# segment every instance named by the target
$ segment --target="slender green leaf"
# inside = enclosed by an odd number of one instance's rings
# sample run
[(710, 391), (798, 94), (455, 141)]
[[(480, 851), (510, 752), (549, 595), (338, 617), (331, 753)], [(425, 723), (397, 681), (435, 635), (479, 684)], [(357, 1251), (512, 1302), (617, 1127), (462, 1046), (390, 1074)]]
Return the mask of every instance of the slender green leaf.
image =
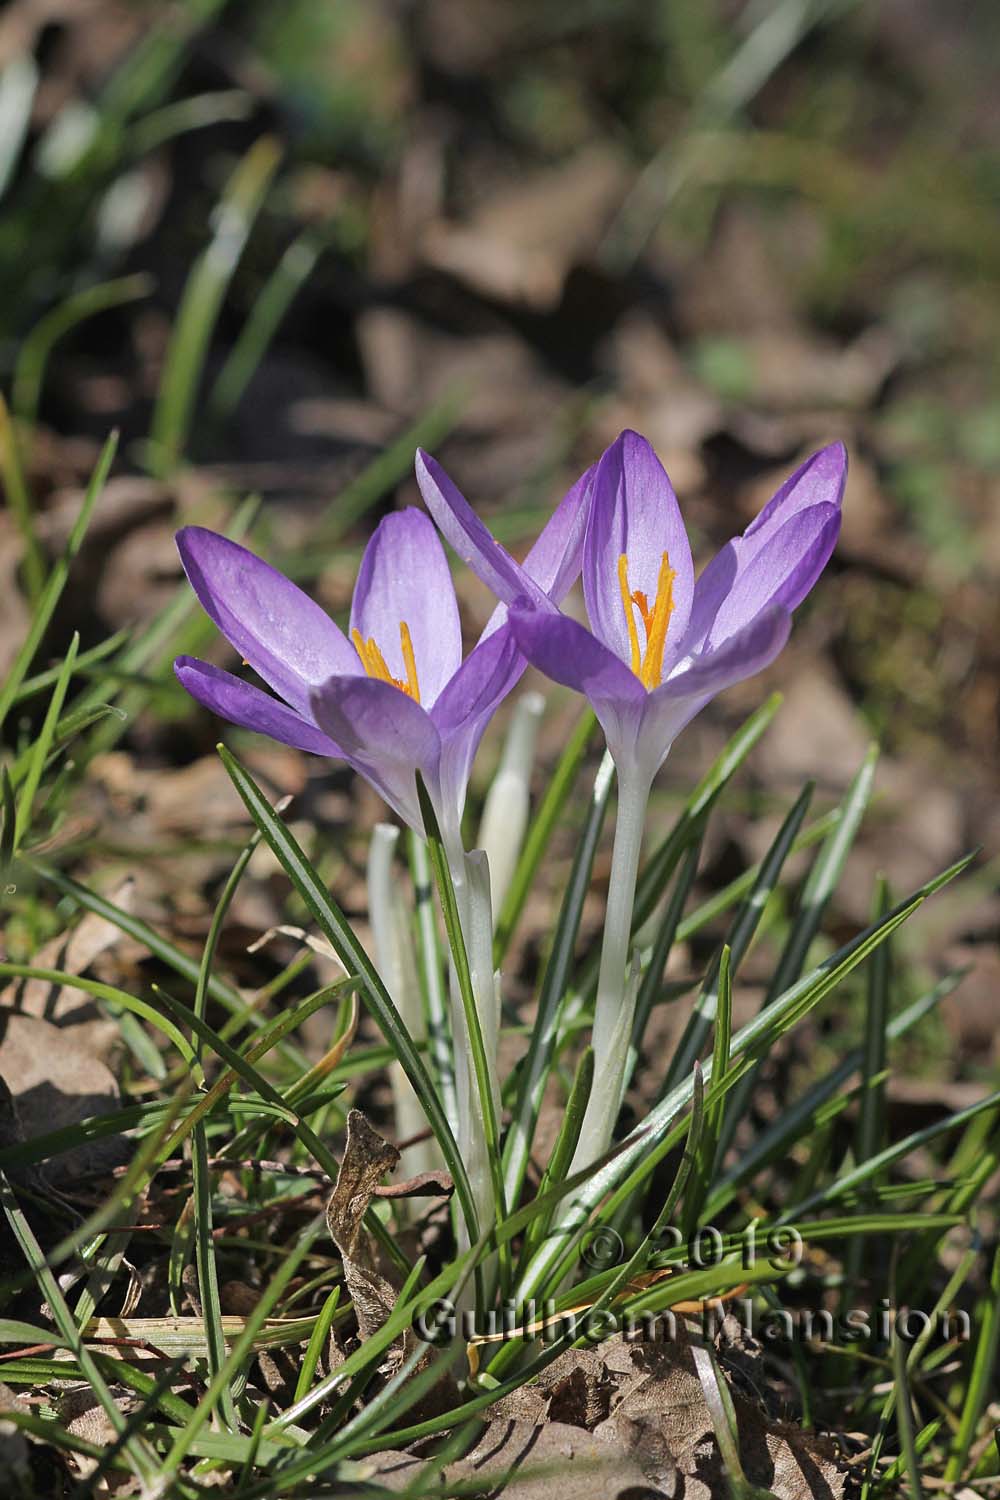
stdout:
[[(738, 966), (747, 952), (761, 920), (768, 899), (776, 886), (808, 809), (812, 794), (812, 785), (807, 785), (788, 814), (761, 865), (752, 889), (734, 922), (727, 940), (734, 968)], [(688, 1073), (695, 1058), (701, 1053), (717, 1012), (719, 980), (719, 961), (711, 968), (665, 1076), (662, 1092), (667, 1094)]]
[(348, 971), (359, 975), (371, 1010), (414, 1089), (444, 1155), (473, 1240), (478, 1238), (478, 1225), (467, 1172), (425, 1064), (370, 959), (287, 827), (276, 815), (248, 772), (224, 746), (218, 752), (246, 807), (328, 941)]
[(34, 609), (28, 634), (11, 667), (0, 691), (0, 728), (2, 726), (52, 617), (68, 577), (71, 565), (82, 544), (94, 507), (102, 491), (117, 448), (117, 433), (112, 433), (106, 442), (90, 480), (80, 511), (74, 523), (61, 558), (53, 565)]
[(993, 1390), (998, 1351), (1000, 1347), (1000, 1245), (994, 1253), (989, 1284), (980, 1304), (976, 1321), (977, 1335), (970, 1372), (962, 1400), (958, 1423), (952, 1442), (943, 1477), (946, 1484), (956, 1484), (964, 1477), (971, 1449), (977, 1434), (980, 1419)]
[(21, 536), (24, 552), (23, 564), (24, 580), (31, 605), (37, 605), (45, 582), (45, 565), (44, 556), (35, 530), (31, 499), (23, 467), (18, 436), (4, 397), (0, 392), (0, 468), (8, 505)]
[[(803, 888), (798, 911), (763, 1002), (764, 1010), (800, 978), (810, 948), (818, 932), (829, 901), (841, 877), (849, 853), (858, 833), (870, 799), (877, 760), (877, 748), (873, 744), (841, 803), (841, 814), (820, 848)], [(728, 1128), (719, 1144), (720, 1154), (728, 1149), (736, 1123), (747, 1111), (757, 1072), (752, 1068), (741, 1082), (728, 1108)]]
[(614, 772), (610, 756), (606, 753), (597, 772), (582, 835), (578, 840), (538, 998), (537, 1012), (532, 1025), (527, 1053), (520, 1066), (512, 1120), (503, 1150), (507, 1201), (513, 1205), (519, 1200), (541, 1103), (559, 1032), (559, 1021), (585, 898), (588, 890), (594, 860), (609, 801)]
[(31, 825), (31, 818), (35, 799), (58, 720), (73, 671), (79, 644), (79, 636), (76, 632), (72, 639), (58, 680), (54, 688), (42, 725), (32, 749), (19, 799), (15, 832), (15, 847), (20, 844)]
[(80, 323), (109, 309), (149, 296), (155, 287), (154, 279), (146, 273), (137, 273), (110, 281), (91, 285), (71, 294), (60, 302), (36, 323), (22, 345), (14, 371), (12, 403), (16, 415), (29, 431), (37, 421), (46, 368), (54, 346)]
[(154, 470), (161, 476), (170, 474), (183, 456), (208, 348), (230, 283), (280, 160), (280, 149), (275, 140), (265, 136), (257, 140), (235, 168), (219, 202), (214, 237), (191, 270), (176, 317), (151, 426), (150, 451)]
[[(578, 1140), (594, 1077), (594, 1055), (592, 1047), (587, 1047), (580, 1058), (555, 1145), (539, 1184), (539, 1196), (544, 1197), (554, 1184), (561, 1182), (569, 1169)], [(543, 1237), (550, 1221), (549, 1213), (540, 1213), (529, 1226), (524, 1238), (522, 1259), (530, 1255)]]

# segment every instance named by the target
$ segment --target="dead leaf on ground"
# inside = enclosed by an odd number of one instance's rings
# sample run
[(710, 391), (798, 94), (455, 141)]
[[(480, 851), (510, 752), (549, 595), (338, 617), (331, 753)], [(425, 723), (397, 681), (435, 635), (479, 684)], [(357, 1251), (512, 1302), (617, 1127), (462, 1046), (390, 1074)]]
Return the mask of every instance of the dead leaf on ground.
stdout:
[(591, 253), (626, 188), (626, 172), (619, 154), (605, 146), (592, 146), (560, 165), (545, 169), (505, 187), (496, 187), (472, 219), (464, 224), (441, 220), (429, 226), (421, 243), (426, 260), (437, 269), (447, 271), (485, 295), (546, 310), (557, 305), (569, 270)]
[[(0, 1010), (0, 1076), (9, 1086), (23, 1134), (27, 1140), (79, 1125), (83, 1120), (116, 1111), (120, 1106), (116, 1080), (106, 1065), (81, 1046), (72, 1029), (64, 1029), (42, 1019), (5, 1009)], [(47, 1181), (53, 1186), (68, 1185), (82, 1177), (105, 1171), (127, 1159), (127, 1149), (120, 1136), (82, 1142), (47, 1159), (44, 1170)]]
[(360, 1111), (351, 1109), (347, 1122), (347, 1138), (340, 1171), (326, 1211), (328, 1229), (343, 1259), (345, 1279), (356, 1313), (360, 1338), (365, 1339), (382, 1326), (395, 1305), (396, 1289), (388, 1278), (377, 1245), (364, 1227), (364, 1218), (379, 1181), (399, 1163), (399, 1151), (374, 1131)]
[[(502, 1399), (493, 1410), (489, 1427), (471, 1454), (444, 1470), (445, 1483), (497, 1482), (504, 1473), (512, 1476), (503, 1492), (507, 1500), (574, 1500), (625, 1500), (642, 1495), (650, 1500), (713, 1500), (727, 1487), (709, 1410), (681, 1324), (670, 1342), (626, 1343), (619, 1335), (594, 1348), (566, 1351), (531, 1384)], [(780, 1500), (841, 1500), (846, 1478), (832, 1442), (775, 1420), (735, 1385), (731, 1391), (737, 1418), (741, 1457), (749, 1481), (770, 1490)], [(392, 1491), (418, 1480), (421, 1460), (401, 1452), (381, 1454), (371, 1460), (373, 1477)]]
[[(71, 1030), (75, 1044), (90, 1055), (106, 1060), (120, 1033), (117, 1022), (102, 1012), (93, 998), (83, 991), (37, 978), (13, 979), (0, 993), (0, 1005)], [(123, 935), (119, 928), (96, 913), (86, 913), (75, 926), (44, 945), (32, 959), (32, 966), (41, 969), (58, 970), (74, 976), (84, 976), (99, 957), (122, 941)], [(135, 886), (130, 876), (110, 893), (109, 900), (126, 911), (131, 911)]]
[[(347, 1121), (347, 1137), (340, 1171), (325, 1212), (329, 1231), (342, 1256), (345, 1282), (355, 1311), (359, 1336), (363, 1342), (381, 1327), (395, 1307), (398, 1293), (393, 1271), (375, 1239), (364, 1226), (364, 1217), (383, 1176), (397, 1167), (401, 1153), (376, 1133), (359, 1110), (350, 1110)], [(445, 1410), (456, 1399), (452, 1378), (445, 1375), (411, 1411), (426, 1416)], [(387, 1375), (397, 1370), (415, 1347), (414, 1333), (408, 1330), (388, 1351), (381, 1370)], [(415, 1374), (436, 1357), (437, 1350), (430, 1346), (415, 1368)]]

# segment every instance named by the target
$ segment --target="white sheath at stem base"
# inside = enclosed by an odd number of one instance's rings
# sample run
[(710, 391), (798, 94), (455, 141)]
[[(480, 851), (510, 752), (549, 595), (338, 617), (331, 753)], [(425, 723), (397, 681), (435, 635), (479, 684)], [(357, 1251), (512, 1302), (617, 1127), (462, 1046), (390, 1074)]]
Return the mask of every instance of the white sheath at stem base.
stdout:
[(530, 787), (538, 730), (545, 704), (543, 697), (536, 692), (527, 692), (517, 702), (507, 735), (499, 767), (486, 796), (479, 834), (479, 846), (486, 853), (490, 873), (494, 919), (498, 915), (517, 865), (527, 827), (530, 808)]
[(582, 1170), (607, 1150), (621, 1104), (624, 1076), (638, 990), (638, 973), (628, 973), (631, 926), (643, 830), (652, 778), (644, 770), (618, 767), (618, 807), (592, 1034), (594, 1054), (594, 1081), (569, 1174)]
[[(499, 1002), (492, 962), (492, 908), (488, 860), (481, 849), (466, 855), (458, 838), (446, 838), (446, 850), (470, 971), (472, 991), (483, 1039), (489, 1079), (490, 1100), (494, 1123), (499, 1119), (499, 1088), (496, 1063), (499, 1032)], [(496, 1213), (482, 1105), (477, 1084), (464, 1008), (453, 969), (451, 978), (452, 1018), (459, 1125), (457, 1140), (466, 1165), (481, 1231), (490, 1226)], [(459, 1225), (460, 1248), (466, 1248), (468, 1243), (464, 1226)]]
[[(367, 866), (368, 901), (377, 969), (413, 1041), (419, 1043), (426, 1038), (426, 1026), (411, 933), (399, 886), (392, 868), (400, 829), (388, 824), (378, 824), (372, 833)], [(412, 1086), (398, 1062), (389, 1069), (394, 1105), (396, 1140), (403, 1141), (428, 1131), (428, 1122)], [(401, 1168), (404, 1176), (437, 1169), (443, 1164), (436, 1141), (432, 1135), (404, 1149)], [(405, 1200), (401, 1200), (396, 1209), (404, 1209)]]

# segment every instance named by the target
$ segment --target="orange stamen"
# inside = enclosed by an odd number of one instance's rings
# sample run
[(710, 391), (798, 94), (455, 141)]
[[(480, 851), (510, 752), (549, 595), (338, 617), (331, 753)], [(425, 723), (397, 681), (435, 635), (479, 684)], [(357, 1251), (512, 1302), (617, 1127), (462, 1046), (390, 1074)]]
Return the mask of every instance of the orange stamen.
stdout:
[(351, 638), (366, 673), (370, 677), (393, 685), (416, 702), (420, 701), (419, 686), (415, 658), (409, 629), (405, 621), (400, 621), (400, 640), (406, 674), (406, 679), (402, 680), (393, 676), (378, 645), (372, 636), (366, 642), (356, 628), (351, 630)]
[(416, 702), (420, 703), (420, 695), (416, 664), (409, 627), (405, 621), (401, 621), (399, 626), (401, 647), (406, 673), (406, 685), (403, 690)]
[(631, 670), (639, 677), (641, 669), (641, 654), (636, 625), (632, 608), (633, 598), (629, 591), (627, 564), (627, 556), (623, 553), (618, 559), (618, 576), (621, 595), (628, 629), (631, 654)]
[[(624, 553), (618, 559), (618, 579), (628, 627), (631, 653), (631, 670), (639, 677), (647, 691), (659, 686), (662, 678), (663, 661), (670, 619), (673, 611), (673, 583), (677, 573), (670, 566), (668, 552), (663, 552), (653, 607), (650, 609), (646, 594), (641, 591), (631, 592), (629, 588), (627, 558)], [(640, 650), (633, 608), (638, 609), (644, 628), (646, 640), (645, 653)]]

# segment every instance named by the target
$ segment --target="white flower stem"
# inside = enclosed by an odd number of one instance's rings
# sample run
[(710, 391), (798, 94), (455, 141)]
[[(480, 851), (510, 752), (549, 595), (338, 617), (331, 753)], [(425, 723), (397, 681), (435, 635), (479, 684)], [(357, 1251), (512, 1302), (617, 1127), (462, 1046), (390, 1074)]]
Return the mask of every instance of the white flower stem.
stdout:
[[(496, 1064), (499, 1029), (498, 991), (492, 964), (492, 910), (488, 862), (482, 850), (466, 854), (458, 837), (445, 837), (445, 847), (469, 964), (472, 991), (486, 1054), (490, 1098), (487, 1106), (493, 1111), (494, 1135), (499, 1125), (499, 1087)], [(496, 1216), (482, 1100), (479, 1095), (468, 1027), (453, 965), (451, 979), (452, 1013), (458, 1111), (457, 1142), (466, 1164), (481, 1230), (490, 1225)], [(465, 1228), (460, 1225), (461, 1248), (465, 1248)]]
[(516, 704), (505, 742), (500, 764), (486, 797), (479, 833), (479, 846), (487, 855), (491, 879), (493, 912), (498, 915), (517, 864), (527, 826), (530, 808), (530, 782), (534, 761), (538, 730), (545, 705), (541, 694), (530, 692), (523, 695)]
[[(426, 1026), (409, 923), (393, 868), (399, 829), (389, 824), (378, 824), (373, 831), (367, 865), (368, 901), (377, 968), (402, 1019), (413, 1040), (418, 1043), (426, 1038)], [(397, 1139), (403, 1140), (426, 1131), (428, 1122), (416, 1094), (399, 1064), (395, 1062), (390, 1069)], [(411, 1175), (434, 1169), (442, 1164), (432, 1136), (410, 1147), (404, 1152), (405, 1174)]]
[(638, 987), (627, 975), (632, 918), (644, 822), (651, 781), (649, 774), (634, 766), (618, 767), (618, 806), (592, 1035), (595, 1065), (593, 1086), (569, 1174), (583, 1169), (607, 1150), (621, 1104), (628, 1049)]

